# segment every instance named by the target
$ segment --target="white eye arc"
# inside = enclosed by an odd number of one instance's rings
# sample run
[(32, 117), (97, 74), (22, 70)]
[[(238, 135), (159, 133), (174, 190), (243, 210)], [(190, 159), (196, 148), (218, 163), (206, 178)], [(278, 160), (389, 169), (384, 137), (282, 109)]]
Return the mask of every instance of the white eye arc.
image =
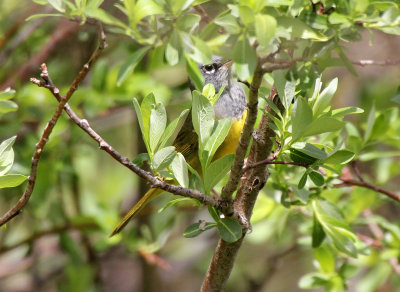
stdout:
[(214, 64), (209, 64), (211, 65), (204, 65), (203, 67), (205, 71), (205, 73), (209, 74), (213, 74), (215, 72), (215, 68)]

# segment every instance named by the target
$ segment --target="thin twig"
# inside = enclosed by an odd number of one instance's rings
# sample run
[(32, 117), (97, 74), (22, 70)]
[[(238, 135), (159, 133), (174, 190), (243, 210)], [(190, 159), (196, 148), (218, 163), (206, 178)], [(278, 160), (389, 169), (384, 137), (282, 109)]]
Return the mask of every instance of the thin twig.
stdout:
[(247, 171), (248, 169), (256, 167), (262, 165), (269, 165), (274, 164), (285, 165), (289, 165), (300, 166), (306, 168), (307, 168), (311, 165), (304, 163), (288, 161), (272, 161), (269, 157), (268, 159), (253, 163), (246, 166), (243, 171)]
[[(106, 47), (105, 36), (104, 32), (100, 23), (99, 22), (100, 42), (98, 47), (93, 54), (88, 63), (83, 66), (83, 68), (73, 82), (65, 97), (60, 97), (59, 104), (52, 117), (46, 125), (39, 141), (36, 145), (36, 149), (33, 155), (30, 173), (28, 180), (28, 184), (23, 194), (17, 203), (7, 212), (0, 218), (0, 226), (2, 226), (14, 217), (19, 214), (30, 198), (34, 189), (37, 174), (37, 170), (41, 155), (52, 131), (61, 115), (63, 109), (72, 95), (75, 91), (82, 80), (84, 79), (92, 65), (98, 58), (105, 47)], [(42, 74), (48, 75), (47, 66), (42, 63)], [(59, 95), (59, 91), (57, 88), (57, 92)]]
[(382, 61), (370, 60), (360, 60), (356, 61), (351, 61), (352, 64), (364, 67), (367, 66), (393, 66), (398, 65), (400, 64), (400, 60), (386, 60)]
[(44, 230), (33, 234), (27, 238), (17, 242), (11, 245), (0, 247), (0, 254), (4, 253), (19, 247), (23, 245), (31, 243), (40, 238), (48, 235), (62, 233), (60, 232), (71, 230), (80, 230), (93, 228), (97, 228), (98, 224), (94, 222), (85, 222), (83, 223), (69, 223), (65, 225), (56, 227), (52, 227), (51, 229)]
[[(382, 241), (384, 238), (384, 233), (383, 231), (378, 224), (374, 222), (369, 220), (368, 226), (372, 234), (374, 235), (375, 239), (361, 234), (357, 234), (359, 238), (367, 244), (375, 247), (381, 250), (385, 247)], [(395, 257), (393, 257), (388, 260), (393, 269), (395, 273), (400, 275), (400, 264), (399, 260)], [(372, 211), (368, 208), (363, 211), (363, 216), (367, 218), (373, 216)]]
[(400, 195), (395, 194), (395, 193), (380, 187), (364, 181), (358, 181), (358, 180), (341, 177), (339, 179), (344, 183), (340, 184), (336, 184), (333, 186), (337, 188), (339, 187), (343, 187), (351, 185), (352, 186), (358, 186), (370, 189), (383, 194), (399, 202), (400, 202)]
[(201, 5), (198, 5), (193, 7), (199, 14), (203, 20), (207, 23), (211, 23), (213, 20), (207, 13)]

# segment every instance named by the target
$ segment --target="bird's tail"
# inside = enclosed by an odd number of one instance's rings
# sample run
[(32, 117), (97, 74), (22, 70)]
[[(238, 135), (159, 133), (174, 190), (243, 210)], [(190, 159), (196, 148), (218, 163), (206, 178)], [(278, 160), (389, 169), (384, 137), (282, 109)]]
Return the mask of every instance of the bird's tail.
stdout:
[(158, 196), (163, 192), (165, 192), (161, 189), (151, 188), (136, 204), (134, 207), (129, 210), (129, 211), (120, 222), (113, 231), (110, 235), (109, 237), (111, 237), (118, 233), (126, 226), (130, 219), (134, 218), (148, 203)]

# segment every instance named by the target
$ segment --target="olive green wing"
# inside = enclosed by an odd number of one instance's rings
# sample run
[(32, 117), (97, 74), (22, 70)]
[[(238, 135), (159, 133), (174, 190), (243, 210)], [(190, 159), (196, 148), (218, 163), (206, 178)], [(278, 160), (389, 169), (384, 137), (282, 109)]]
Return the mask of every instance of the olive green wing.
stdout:
[(193, 168), (197, 169), (199, 165), (198, 156), (198, 137), (193, 127), (192, 122), (192, 115), (190, 111), (184, 123), (173, 144), (175, 147), (176, 151), (182, 153), (186, 160)]

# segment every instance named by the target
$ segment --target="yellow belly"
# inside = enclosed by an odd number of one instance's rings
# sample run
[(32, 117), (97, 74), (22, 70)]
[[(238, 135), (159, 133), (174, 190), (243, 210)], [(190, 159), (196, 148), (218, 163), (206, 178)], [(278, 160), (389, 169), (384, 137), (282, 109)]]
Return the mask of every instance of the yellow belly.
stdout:
[(232, 124), (227, 136), (224, 141), (218, 149), (213, 159), (214, 160), (215, 160), (224, 156), (231, 153), (235, 153), (243, 128), (247, 114), (247, 111), (245, 111), (242, 117), (242, 119), (238, 120), (234, 120)]

